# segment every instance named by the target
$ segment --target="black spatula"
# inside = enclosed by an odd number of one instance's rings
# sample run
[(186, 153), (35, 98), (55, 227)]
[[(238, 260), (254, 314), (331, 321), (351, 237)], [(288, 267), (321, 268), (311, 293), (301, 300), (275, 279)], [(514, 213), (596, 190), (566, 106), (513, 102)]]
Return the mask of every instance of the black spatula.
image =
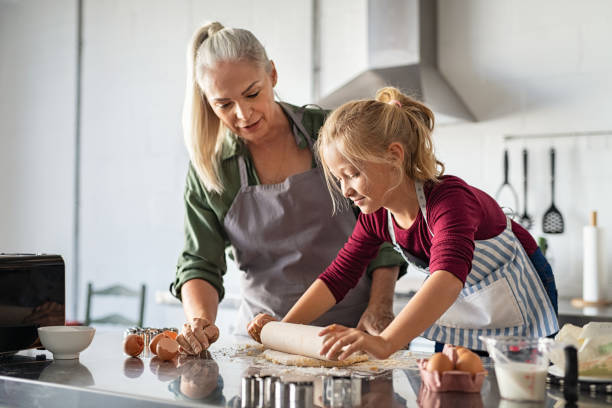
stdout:
[(551, 148), (550, 152), (551, 170), (551, 205), (545, 213), (543, 217), (543, 233), (558, 234), (564, 232), (564, 222), (563, 217), (559, 210), (556, 207), (554, 203), (555, 191), (555, 149)]

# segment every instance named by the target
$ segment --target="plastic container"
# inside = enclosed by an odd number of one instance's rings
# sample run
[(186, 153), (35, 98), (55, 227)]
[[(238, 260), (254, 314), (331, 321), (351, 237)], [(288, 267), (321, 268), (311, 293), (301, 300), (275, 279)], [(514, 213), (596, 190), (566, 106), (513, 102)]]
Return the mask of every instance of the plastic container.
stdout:
[(497, 380), (501, 396), (505, 399), (523, 401), (544, 401), (546, 397), (546, 380), (549, 363), (549, 352), (555, 345), (554, 340), (547, 338), (536, 338), (520, 336), (499, 336), (487, 337), (483, 336), (479, 338), (485, 342), (490, 355), (494, 361)]

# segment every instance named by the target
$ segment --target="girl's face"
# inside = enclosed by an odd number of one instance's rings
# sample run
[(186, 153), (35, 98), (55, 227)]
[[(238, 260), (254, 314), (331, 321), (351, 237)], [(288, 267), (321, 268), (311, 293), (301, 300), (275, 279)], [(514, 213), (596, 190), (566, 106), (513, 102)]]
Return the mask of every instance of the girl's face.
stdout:
[(277, 75), (273, 63), (271, 73), (266, 72), (263, 67), (248, 61), (222, 61), (206, 69), (202, 86), (208, 102), (219, 119), (234, 133), (248, 142), (257, 142), (268, 133), (273, 123), (275, 108), (273, 89), (277, 80)]
[(375, 212), (385, 205), (387, 194), (393, 187), (397, 185), (397, 178), (398, 172), (396, 167), (387, 163), (365, 162), (358, 168), (349, 162), (339, 149), (337, 143), (333, 143), (323, 148), (323, 158), (334, 178), (340, 183), (342, 194), (349, 199), (360, 208), (361, 212), (367, 214)]

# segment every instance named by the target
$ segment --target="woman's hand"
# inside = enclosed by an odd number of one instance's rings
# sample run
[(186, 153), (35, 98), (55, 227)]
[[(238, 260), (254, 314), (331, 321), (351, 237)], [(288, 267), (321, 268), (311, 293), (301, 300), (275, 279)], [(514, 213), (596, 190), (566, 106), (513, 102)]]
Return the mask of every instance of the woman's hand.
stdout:
[(257, 342), (261, 343), (260, 335), (264, 325), (272, 321), (277, 321), (277, 319), (270, 315), (263, 313), (259, 313), (247, 326), (247, 331), (252, 338)]
[(384, 329), (388, 326), (395, 317), (392, 310), (392, 307), (382, 303), (369, 304), (361, 317), (356, 328), (373, 335), (380, 335)]
[(389, 325), (394, 318), (393, 309), (394, 291), (395, 285), (399, 272), (399, 267), (396, 266), (392, 267), (380, 267), (373, 271), (369, 303), (358, 323), (357, 328), (373, 335), (380, 335), (385, 328)]
[(366, 333), (358, 329), (348, 328), (344, 326), (336, 324), (332, 324), (319, 332), (319, 336), (324, 336), (323, 345), (320, 354), (331, 360), (344, 360), (352, 354), (356, 352), (361, 351), (366, 353), (377, 359), (385, 359), (391, 355), (393, 351), (391, 344), (380, 336), (374, 336)]
[(190, 323), (185, 323), (181, 332), (175, 340), (179, 343), (181, 352), (190, 355), (198, 355), (209, 348), (209, 346), (219, 338), (219, 328), (204, 318), (193, 318)]

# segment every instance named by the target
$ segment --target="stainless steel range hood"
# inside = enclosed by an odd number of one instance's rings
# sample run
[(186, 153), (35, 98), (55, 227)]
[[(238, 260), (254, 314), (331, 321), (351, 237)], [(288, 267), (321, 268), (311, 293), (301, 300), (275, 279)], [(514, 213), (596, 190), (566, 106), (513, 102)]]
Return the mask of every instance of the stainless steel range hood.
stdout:
[(438, 69), (437, 56), (437, 0), (368, 0), (367, 8), (368, 56), (368, 69), (358, 75), (319, 100), (316, 104), (329, 109), (334, 108), (347, 101), (357, 99), (372, 98), (378, 88), (390, 85), (394, 86), (425, 103), (435, 112), (438, 123), (450, 123), (462, 121), (474, 121), (475, 118), (456, 92), (448, 83)]

